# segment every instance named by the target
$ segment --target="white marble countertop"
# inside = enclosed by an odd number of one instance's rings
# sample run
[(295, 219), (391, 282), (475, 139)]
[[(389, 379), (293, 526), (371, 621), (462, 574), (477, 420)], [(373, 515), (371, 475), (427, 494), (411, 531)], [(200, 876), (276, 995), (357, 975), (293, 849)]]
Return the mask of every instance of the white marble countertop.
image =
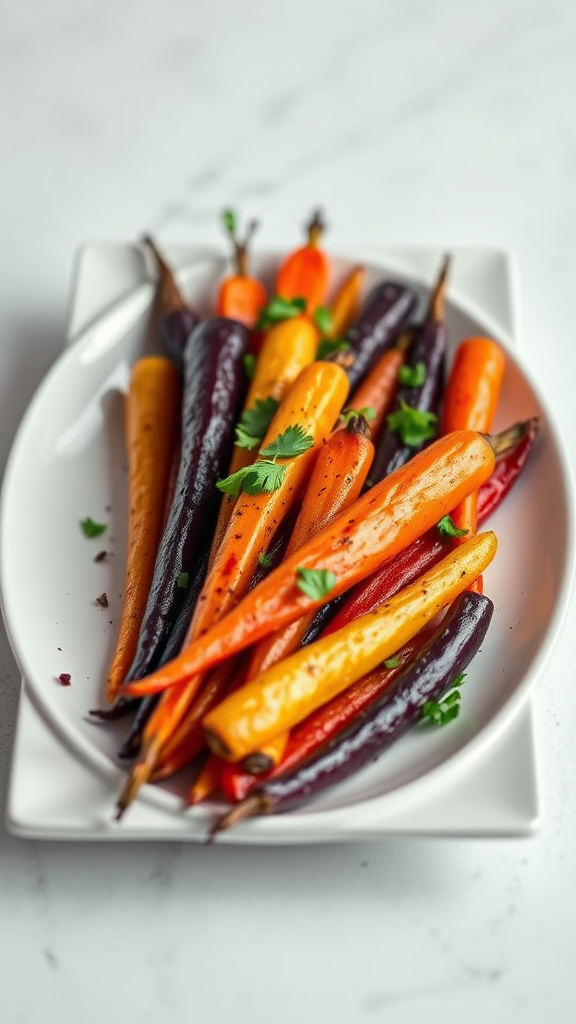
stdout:
[[(576, 376), (573, 309), (576, 275), (576, 7), (568, 0), (509, 0), (479, 5), (460, 0), (339, 0), (247, 1), (113, 3), (109, 0), (47, 0), (39, 6), (0, 0), (0, 209), (1, 465), (32, 390), (62, 348), (72, 261), (79, 244), (88, 240), (131, 240), (150, 228), (163, 241), (216, 240), (216, 213), (227, 203), (263, 219), (262, 240), (293, 237), (306, 212), (320, 200), (332, 219), (331, 245), (342, 249), (347, 242), (500, 245), (516, 252), (521, 276), (523, 352), (574, 453), (573, 382)], [(97, 845), (19, 841), (0, 830), (0, 1017), (3, 1024), (81, 1024), (201, 1021), (287, 1024), (294, 1021), (502, 1024), (573, 1021), (574, 922), (576, 918), (575, 671), (573, 630), (565, 628), (536, 694), (544, 812), (541, 832), (530, 840), (503, 841), (398, 839), (366, 845), (280, 849), (201, 848), (182, 844)], [(17, 669), (4, 636), (0, 640), (0, 793), (5, 791), (19, 688)]]

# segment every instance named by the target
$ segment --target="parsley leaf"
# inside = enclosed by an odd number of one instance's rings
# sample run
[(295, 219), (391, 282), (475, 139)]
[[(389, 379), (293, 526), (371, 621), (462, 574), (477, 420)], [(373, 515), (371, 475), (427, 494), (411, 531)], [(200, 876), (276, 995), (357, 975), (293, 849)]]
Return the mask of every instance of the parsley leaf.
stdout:
[(411, 408), (407, 403), (401, 400), (400, 409), (388, 415), (387, 422), (389, 429), (393, 432), (398, 434), (404, 444), (410, 447), (416, 447), (436, 435), (437, 416), (431, 412)]
[(245, 353), (242, 358), (243, 366), (248, 380), (252, 380), (254, 374), (256, 363), (256, 356), (252, 353)]
[(316, 326), (322, 335), (327, 335), (332, 328), (333, 320), (332, 314), (329, 308), (324, 306), (318, 306), (314, 312), (312, 318)]
[(287, 466), (268, 460), (260, 459), (250, 466), (241, 469), (227, 477), (217, 482), (218, 489), (237, 498), (242, 490), (250, 495), (255, 495), (276, 490), (281, 486)]
[(313, 446), (314, 441), (312, 436), (306, 433), (303, 427), (299, 423), (289, 427), (273, 441), (264, 448), (260, 449), (260, 455), (267, 457), (278, 458), (292, 458), (302, 454)]
[(384, 667), (388, 669), (398, 668), (401, 664), (399, 655), (394, 655), (387, 659), (383, 663)]
[(425, 362), (418, 361), (414, 366), (404, 365), (399, 368), (398, 373), (398, 379), (401, 384), (410, 387), (419, 387), (426, 381), (427, 373)]
[(376, 412), (374, 408), (367, 406), (365, 406), (357, 410), (353, 408), (346, 409), (340, 414), (339, 419), (347, 425), (351, 419), (361, 416), (365, 418), (369, 422), (373, 421), (376, 417)]
[(221, 221), (226, 231), (232, 236), (236, 234), (237, 228), (237, 219), (234, 211), (230, 209), (225, 209), (221, 215)]
[(85, 519), (80, 521), (80, 526), (84, 534), (88, 538), (94, 538), (103, 534), (107, 528), (107, 524), (104, 524), (96, 522), (90, 517), (86, 517)]
[(250, 450), (257, 448), (266, 434), (275, 413), (280, 403), (271, 396), (265, 399), (256, 399), (254, 404), (251, 408), (244, 410), (235, 431), (236, 435), (236, 445)]
[(189, 581), (189, 573), (182, 571), (177, 574), (176, 584), (179, 589), (187, 589)]
[(466, 673), (461, 671), (452, 681), (448, 690), (439, 701), (426, 701), (422, 709), (422, 719), (430, 723), (439, 727), (447, 724), (458, 717), (460, 710), (460, 706), (461, 696), (459, 688), (463, 683)]
[(442, 517), (437, 524), (438, 531), (442, 536), (459, 537), (465, 535), (470, 531), (465, 529), (461, 529), (457, 527), (449, 514)]
[(264, 330), (287, 319), (291, 319), (304, 313), (306, 309), (307, 302), (305, 298), (285, 299), (275, 294), (270, 300), (267, 305), (260, 310), (257, 321), (255, 326), (257, 330)]
[(273, 563), (273, 559), (271, 555), (266, 552), (260, 552), (258, 559), (258, 564), (262, 567), (267, 569), (272, 567)]
[(321, 340), (318, 346), (316, 354), (316, 360), (322, 360), (331, 355), (340, 351), (348, 350), (350, 347), (349, 343), (344, 339), (330, 339), (326, 338)]
[(297, 584), (298, 588), (305, 594), (314, 600), (319, 600), (326, 596), (333, 588), (336, 583), (336, 576), (329, 570), (325, 569), (313, 570), (302, 567), (296, 568)]

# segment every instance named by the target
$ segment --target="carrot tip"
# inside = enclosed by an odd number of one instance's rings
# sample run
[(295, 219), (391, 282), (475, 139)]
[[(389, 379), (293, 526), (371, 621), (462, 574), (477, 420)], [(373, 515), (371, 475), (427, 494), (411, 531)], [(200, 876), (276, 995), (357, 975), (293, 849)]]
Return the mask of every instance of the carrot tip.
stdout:
[(234, 807), (214, 824), (209, 833), (208, 842), (212, 843), (217, 835), (232, 828), (251, 817), (257, 816), (265, 812), (266, 809), (264, 800), (261, 794), (253, 794)]

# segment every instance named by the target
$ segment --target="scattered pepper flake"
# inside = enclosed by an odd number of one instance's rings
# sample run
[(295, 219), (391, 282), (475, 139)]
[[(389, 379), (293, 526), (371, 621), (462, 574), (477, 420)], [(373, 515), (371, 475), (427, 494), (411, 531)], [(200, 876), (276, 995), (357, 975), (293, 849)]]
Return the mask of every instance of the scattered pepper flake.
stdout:
[(102, 608), (107, 608), (109, 603), (106, 592), (101, 593), (96, 599), (96, 603)]

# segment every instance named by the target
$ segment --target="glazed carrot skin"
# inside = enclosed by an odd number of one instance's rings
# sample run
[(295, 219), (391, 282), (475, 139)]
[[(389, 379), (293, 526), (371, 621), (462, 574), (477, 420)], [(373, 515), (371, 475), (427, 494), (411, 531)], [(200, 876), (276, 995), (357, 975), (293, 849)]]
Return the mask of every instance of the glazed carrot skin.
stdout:
[(129, 507), (126, 570), (123, 602), (118, 639), (108, 676), (107, 691), (109, 700), (113, 701), (130, 667), (137, 647), (139, 630), (144, 615), (163, 523), (164, 497), (170, 475), (173, 448), (179, 424), (181, 390), (178, 374), (169, 359), (162, 357), (148, 357), (138, 361), (133, 368), (126, 402), (125, 417), (129, 477), (128, 488)]
[(219, 286), (217, 298), (217, 315), (235, 319), (250, 329), (254, 327), (261, 309), (266, 305), (268, 298), (266, 290), (260, 281), (249, 274), (248, 256), (250, 241), (258, 225), (256, 221), (250, 221), (243, 241), (238, 238), (235, 216), (232, 211), (225, 211), (222, 218), (233, 247), (235, 273), (224, 279)]
[(464, 341), (458, 346), (445, 391), (443, 402), (442, 432), (447, 433), (453, 430), (466, 429), (484, 431), (491, 430), (498, 403), (506, 364), (504, 352), (500, 346), (490, 338), (474, 337)]
[[(135, 694), (154, 692), (177, 684), (233, 655), (280, 627), (319, 607), (371, 573), (385, 561), (394, 556), (448, 513), (467, 493), (478, 488), (494, 469), (495, 453), (500, 454), (512, 447), (529, 427), (522, 422), (492, 439), (474, 432), (455, 432), (442, 437), (371, 489), (331, 524), (320, 532), (258, 585), (227, 615), (212, 628), (192, 642), (179, 657), (137, 684), (124, 684), (123, 692)], [(332, 571), (337, 582), (325, 597), (312, 598), (298, 589), (298, 568)]]
[[(386, 600), (435, 564), (446, 554), (450, 546), (450, 538), (442, 536), (435, 525), (391, 560), (387, 560), (380, 568), (351, 588), (346, 594), (332, 619), (309, 640), (316, 639), (318, 635), (327, 636), (359, 616), (375, 610)], [(483, 524), (499, 505), (518, 478), (532, 449), (538, 430), (538, 420), (530, 420), (524, 435), (511, 451), (498, 460), (491, 475), (480, 488), (478, 502), (478, 525)]]
[(361, 265), (353, 268), (341, 285), (329, 307), (331, 315), (331, 325), (325, 336), (331, 339), (336, 339), (342, 337), (354, 323), (358, 315), (361, 302), (361, 297), (365, 276), (365, 268)]
[(278, 272), (276, 282), (276, 293), (285, 299), (305, 298), (307, 302), (306, 312), (311, 315), (317, 307), (324, 304), (328, 289), (330, 270), (329, 259), (319, 244), (325, 226), (320, 212), (316, 211), (307, 229), (308, 235), (307, 244), (291, 253), (283, 262)]
[(235, 806), (214, 826), (210, 834), (211, 840), (219, 833), (257, 814), (285, 811), (302, 801), (318, 795), (328, 787), (346, 779), (376, 759), (421, 718), (423, 709), (428, 701), (438, 701), (460, 673), (464, 672), (479, 650), (488, 630), (494, 610), (491, 600), (476, 594), (464, 592), (454, 600), (441, 623), (417, 658), (412, 661), (380, 697), (343, 731), (295, 768), (260, 784), (248, 798)]
[[(280, 403), (303, 369), (314, 361), (317, 345), (317, 331), (313, 324), (303, 316), (281, 322), (269, 330), (266, 335), (244, 405), (244, 410), (253, 409), (257, 402), (272, 398)], [(230, 520), (236, 500), (231, 494), (223, 494), (212, 545), (211, 565), (215, 557)], [(227, 476), (251, 464), (256, 459), (257, 449), (251, 450), (235, 445)]]
[[(491, 429), (499, 400), (506, 362), (504, 353), (500, 346), (490, 338), (474, 337), (464, 341), (458, 346), (445, 391), (443, 402), (442, 431), (446, 433), (460, 429), (470, 429), (486, 432)], [(475, 534), (477, 527), (477, 506), (478, 492), (472, 492), (450, 513), (454, 524), (460, 530), (465, 530), (467, 535)], [(471, 584), (476, 591), (482, 592), (482, 578)], [(460, 543), (462, 538), (454, 537), (454, 543)]]
[(469, 579), (474, 578), (486, 568), (495, 556), (497, 545), (495, 533), (478, 534), (452, 551), (426, 575), (404, 589), (375, 612), (360, 618), (323, 640), (319, 640), (276, 665), (229, 696), (203, 719), (208, 744), (214, 752), (228, 760), (238, 761), (283, 730), (292, 727), (396, 652), (430, 622), (435, 615), (463, 592)]
[[(253, 788), (264, 779), (274, 778), (295, 767), (344, 729), (388, 688), (409, 661), (414, 658), (430, 637), (433, 629), (421, 631), (395, 654), (395, 667), (380, 666), (354, 683), (345, 691), (332, 699), (295, 726), (290, 732), (283, 756), (275, 761), (272, 769), (259, 776), (246, 770), (240, 764), (218, 760), (222, 767), (217, 781), (232, 802), (243, 800)], [(201, 799), (211, 794), (205, 791)]]
[[(369, 429), (363, 417), (353, 417), (343, 430), (335, 432), (319, 452), (302, 501), (301, 511), (296, 523), (285, 554), (286, 559), (357, 499), (361, 493), (373, 459), (374, 447), (368, 435)], [(293, 651), (298, 647), (312, 620), (313, 613), (293, 622), (260, 641), (254, 649), (248, 668), (248, 679), (253, 677)]]

